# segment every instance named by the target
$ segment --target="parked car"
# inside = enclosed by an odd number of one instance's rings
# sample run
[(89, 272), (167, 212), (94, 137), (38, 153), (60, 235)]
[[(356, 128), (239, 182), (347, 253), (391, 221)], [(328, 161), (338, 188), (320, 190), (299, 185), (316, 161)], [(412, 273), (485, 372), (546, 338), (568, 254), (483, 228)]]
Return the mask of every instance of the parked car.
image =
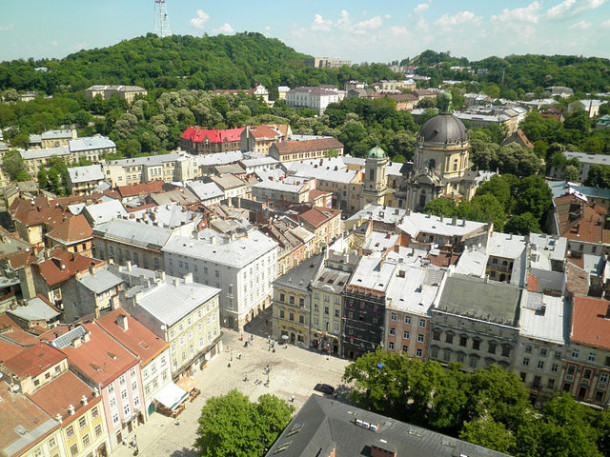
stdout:
[(314, 387), (314, 390), (331, 395), (334, 392), (335, 388), (327, 384), (319, 383)]

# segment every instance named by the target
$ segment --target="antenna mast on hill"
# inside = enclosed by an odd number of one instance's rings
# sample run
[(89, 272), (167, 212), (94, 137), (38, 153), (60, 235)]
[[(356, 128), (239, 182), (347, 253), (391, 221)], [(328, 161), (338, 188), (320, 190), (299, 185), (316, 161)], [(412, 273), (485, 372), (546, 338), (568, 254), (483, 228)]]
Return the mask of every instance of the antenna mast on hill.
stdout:
[(154, 31), (159, 37), (164, 38), (171, 35), (169, 24), (169, 17), (167, 11), (167, 7), (166, 0), (154, 0), (155, 5), (154, 18)]

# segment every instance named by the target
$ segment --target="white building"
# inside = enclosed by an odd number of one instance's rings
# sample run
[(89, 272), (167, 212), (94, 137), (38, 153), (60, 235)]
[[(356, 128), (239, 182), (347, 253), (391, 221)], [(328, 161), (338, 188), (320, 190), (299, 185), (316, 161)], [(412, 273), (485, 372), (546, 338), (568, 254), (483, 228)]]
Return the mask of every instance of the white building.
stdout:
[(166, 271), (172, 275), (182, 275), (192, 273), (195, 281), (221, 289), (220, 300), (220, 311), (223, 325), (241, 330), (247, 322), (270, 304), (271, 284), (276, 275), (278, 255), (278, 244), (257, 230), (247, 232), (238, 237), (223, 235), (209, 229), (199, 233), (196, 238), (178, 236), (170, 239), (163, 249)]
[(337, 88), (323, 87), (298, 87), (291, 90), (286, 94), (286, 105), (294, 107), (303, 107), (317, 110), (320, 115), (322, 115), (329, 104), (339, 102), (339, 93)]

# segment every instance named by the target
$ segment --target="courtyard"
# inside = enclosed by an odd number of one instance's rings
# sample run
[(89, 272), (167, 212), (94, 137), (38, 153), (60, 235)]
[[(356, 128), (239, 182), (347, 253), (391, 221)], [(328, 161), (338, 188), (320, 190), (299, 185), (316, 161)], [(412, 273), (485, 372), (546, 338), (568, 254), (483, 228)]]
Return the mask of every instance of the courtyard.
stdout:
[[(193, 448), (200, 411), (208, 398), (225, 394), (234, 388), (250, 397), (253, 401), (265, 393), (270, 393), (294, 404), (297, 412), (313, 392), (313, 388), (318, 383), (326, 383), (338, 388), (335, 393), (340, 398), (346, 396), (346, 388), (342, 384), (341, 378), (349, 361), (290, 345), (282, 346), (275, 343), (273, 349), (268, 338), (247, 333), (243, 335), (244, 339), (240, 341), (240, 334), (230, 330), (223, 330), (223, 340), (224, 350), (206, 365), (205, 369), (193, 375), (202, 394), (191, 403), (187, 403), (186, 408), (176, 420), (157, 413), (152, 414), (144, 425), (135, 430), (127, 439), (127, 444), (136, 440), (140, 456), (151, 457), (193, 457), (197, 455)], [(114, 457), (126, 457), (134, 454), (134, 448), (128, 444), (122, 446), (110, 455)], [(245, 347), (245, 342), (253, 335), (253, 341)], [(256, 333), (264, 334), (263, 323)], [(256, 321), (263, 322), (263, 318)]]

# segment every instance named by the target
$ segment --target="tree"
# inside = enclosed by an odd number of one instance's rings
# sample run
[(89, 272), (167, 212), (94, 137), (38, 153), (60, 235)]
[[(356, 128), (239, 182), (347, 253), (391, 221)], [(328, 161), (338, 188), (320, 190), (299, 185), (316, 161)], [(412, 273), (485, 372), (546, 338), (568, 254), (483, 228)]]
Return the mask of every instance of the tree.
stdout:
[(226, 456), (245, 457), (259, 457), (267, 451), (290, 421), (294, 407), (272, 395), (262, 395), (256, 403), (251, 402), (247, 396), (236, 390), (231, 390), (227, 395), (210, 398), (202, 409), (195, 444), (200, 455), (206, 457), (222, 457)]
[(464, 427), (460, 433), (459, 438), (463, 440), (501, 452), (508, 453), (512, 452), (517, 443), (516, 437), (503, 423), (494, 421), (491, 417), (483, 417), (464, 423)]
[(597, 164), (591, 167), (587, 178), (584, 183), (587, 186), (598, 187), (608, 189), (606, 188), (610, 188), (610, 166)]
[(538, 219), (530, 212), (526, 212), (526, 213), (515, 215), (509, 218), (504, 228), (504, 232), (513, 233), (521, 235), (529, 235), (530, 232), (537, 233), (541, 233), (540, 224)]
[(542, 177), (538, 176), (531, 176), (522, 179), (516, 190), (517, 197), (515, 207), (515, 211), (519, 214), (529, 212), (540, 221), (552, 204), (552, 193)]
[(454, 200), (450, 200), (443, 198), (437, 198), (430, 201), (423, 209), (423, 213), (439, 216), (450, 217), (457, 215), (457, 205)]
[(48, 182), (48, 177), (47, 172), (45, 168), (41, 168), (38, 173), (37, 176), (38, 184), (41, 189), (43, 189), (47, 188)]
[(2, 161), (2, 165), (4, 172), (8, 174), (11, 180), (17, 180), (19, 181), (28, 179), (19, 179), (24, 178), (27, 174), (27, 169), (26, 165), (19, 152), (13, 150), (6, 153)]

